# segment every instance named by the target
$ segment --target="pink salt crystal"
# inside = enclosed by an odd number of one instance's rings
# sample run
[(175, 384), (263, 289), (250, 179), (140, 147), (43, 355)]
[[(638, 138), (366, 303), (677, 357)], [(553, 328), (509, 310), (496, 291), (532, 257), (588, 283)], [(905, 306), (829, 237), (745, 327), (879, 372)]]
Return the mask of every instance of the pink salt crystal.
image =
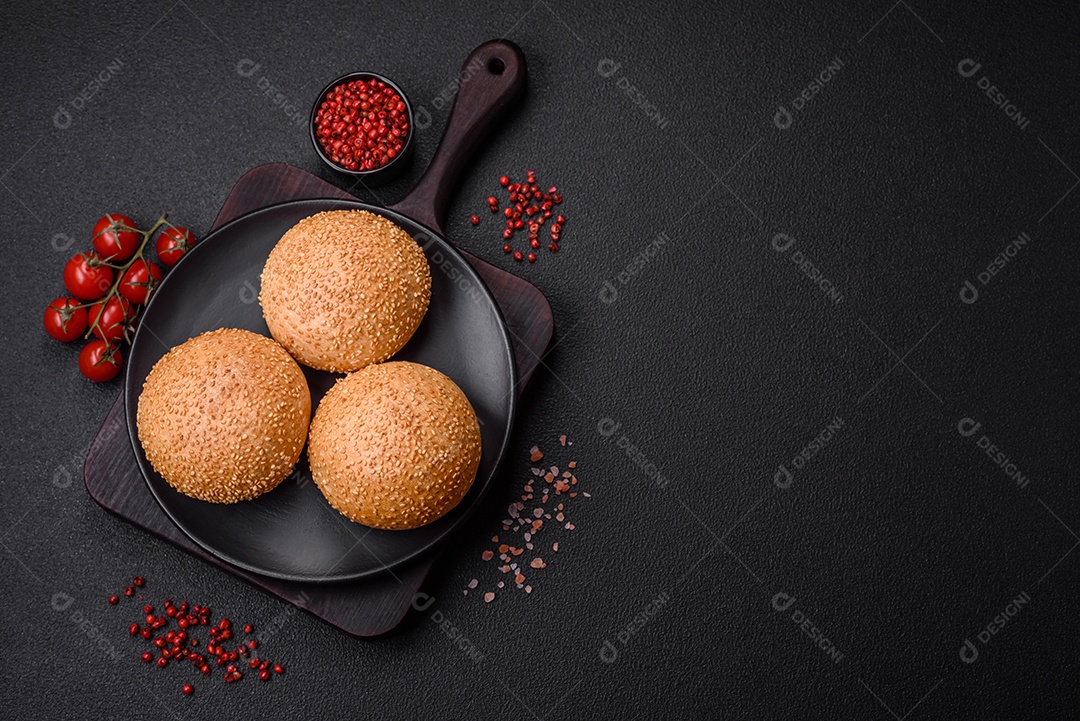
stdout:
[(484, 596), (484, 602), (489, 603), (493, 601), (496, 595), (492, 592), (487, 592)]

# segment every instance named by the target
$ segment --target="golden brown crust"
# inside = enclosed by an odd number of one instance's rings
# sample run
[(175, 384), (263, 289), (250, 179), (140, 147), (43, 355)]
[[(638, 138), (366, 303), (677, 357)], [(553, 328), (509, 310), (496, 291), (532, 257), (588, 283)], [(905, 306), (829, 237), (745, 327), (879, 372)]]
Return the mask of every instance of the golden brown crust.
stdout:
[(308, 454), (313, 479), (332, 506), (351, 520), (380, 529), (401, 530), (419, 527), (442, 517), (459, 503), (474, 482), (481, 455), (481, 435), (476, 415), (467, 398), (452, 380), (432, 368), (409, 362), (389, 362), (366, 367), (339, 380), (320, 402), (309, 432)]
[(424, 253), (408, 233), (386, 218), (363, 210), (326, 211), (303, 219), (284, 234), (270, 254), (263, 269), (260, 296), (264, 317), (273, 337), (303, 364), (323, 370), (347, 373), (386, 359), (402, 348), (417, 329), (427, 310), (431, 292), (431, 273)]
[(173, 488), (194, 498), (217, 503), (231, 503), (254, 498), (276, 487), (291, 471), (303, 447), (311, 409), (310, 394), (301, 368), (279, 344), (264, 336), (240, 329), (221, 329), (201, 334), (170, 350), (151, 370), (140, 393), (137, 415), (138, 435), (149, 462)]

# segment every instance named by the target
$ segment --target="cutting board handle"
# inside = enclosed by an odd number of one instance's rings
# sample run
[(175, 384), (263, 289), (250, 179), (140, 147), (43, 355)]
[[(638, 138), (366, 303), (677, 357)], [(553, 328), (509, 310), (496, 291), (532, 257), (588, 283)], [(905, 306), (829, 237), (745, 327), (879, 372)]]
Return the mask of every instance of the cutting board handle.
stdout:
[(460, 173), (471, 157), (472, 151), (502, 112), (523, 91), (526, 75), (525, 57), (517, 45), (504, 39), (485, 43), (474, 50), (465, 61), (458, 79), (460, 84), (447, 124), (431, 164), (414, 188), (392, 209), (428, 226), (442, 235), (448, 202)]

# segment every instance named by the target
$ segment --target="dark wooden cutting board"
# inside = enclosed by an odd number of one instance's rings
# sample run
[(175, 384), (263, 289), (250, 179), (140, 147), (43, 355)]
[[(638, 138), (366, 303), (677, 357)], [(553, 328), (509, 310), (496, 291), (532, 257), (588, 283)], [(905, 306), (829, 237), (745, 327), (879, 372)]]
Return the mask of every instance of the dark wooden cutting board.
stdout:
[[(174, 525), (153, 497), (137, 465), (126, 429), (122, 393), (112, 406), (87, 455), (84, 470), (85, 483), (90, 496), (105, 509), (217, 567), (239, 577), (258, 588), (311, 613), (351, 635), (370, 637), (388, 632), (401, 621), (438, 555), (433, 554), (377, 577), (353, 582), (326, 584), (304, 584), (263, 577), (229, 565), (201, 549)], [(517, 366), (519, 390), (528, 382), (552, 336), (553, 320), (549, 304), (536, 286), (462, 251), (489, 287), (500, 306), (511, 332)], [(283, 164), (270, 164), (254, 168), (239, 179), (227, 197), (211, 231), (237, 217), (267, 205), (305, 198), (354, 199), (351, 195), (298, 168)]]

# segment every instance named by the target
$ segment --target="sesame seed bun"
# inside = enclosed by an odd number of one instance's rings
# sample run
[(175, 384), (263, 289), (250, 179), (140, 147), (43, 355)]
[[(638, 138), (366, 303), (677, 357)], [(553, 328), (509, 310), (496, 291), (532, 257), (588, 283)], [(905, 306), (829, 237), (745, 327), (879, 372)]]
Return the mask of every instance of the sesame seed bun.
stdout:
[(304, 445), (312, 402), (303, 372), (290, 355), (272, 339), (246, 330), (222, 329), (201, 334), (172, 349), (155, 364), (144, 383), (138, 402), (137, 419), (138, 436), (147, 457), (156, 471), (175, 489), (193, 498), (216, 503), (230, 503), (253, 499), (276, 487), (291, 471)]
[(351, 520), (379, 529), (398, 530), (417, 528), (437, 520), (458, 505), (474, 481), (481, 456), (481, 438), (477, 416), (465, 395), (451, 379), (431, 368), (410, 362), (390, 362), (370, 366), (339, 380), (321, 400), (310, 428), (308, 450), (312, 478), (332, 506)]
[(273, 337), (304, 365), (335, 372), (350, 372), (387, 359), (401, 349), (415, 332), (427, 310), (431, 293), (431, 274), (423, 251), (406, 231), (380, 215), (358, 210), (326, 211), (303, 219), (285, 233), (271, 252), (263, 269), (260, 296), (264, 317)]

